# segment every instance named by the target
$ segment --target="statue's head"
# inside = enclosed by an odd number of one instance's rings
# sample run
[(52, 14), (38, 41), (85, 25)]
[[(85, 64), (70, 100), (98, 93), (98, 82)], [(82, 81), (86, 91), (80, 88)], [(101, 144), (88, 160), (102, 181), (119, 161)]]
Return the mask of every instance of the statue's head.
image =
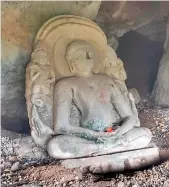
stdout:
[(76, 40), (68, 45), (65, 57), (66, 59), (71, 72), (75, 75), (80, 76), (89, 76), (92, 74), (92, 70), (94, 65), (93, 55), (94, 57), (92, 46), (88, 43), (84, 41), (80, 40)]

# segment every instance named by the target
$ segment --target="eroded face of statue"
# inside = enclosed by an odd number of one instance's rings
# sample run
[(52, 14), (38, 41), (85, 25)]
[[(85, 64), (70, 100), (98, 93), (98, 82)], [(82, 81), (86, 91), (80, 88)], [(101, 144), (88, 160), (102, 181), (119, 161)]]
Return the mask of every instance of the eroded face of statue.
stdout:
[(84, 76), (84, 77), (92, 75), (92, 70), (94, 65), (93, 54), (93, 50), (91, 45), (84, 41), (75, 41), (68, 45), (67, 51), (65, 57), (69, 66), (70, 70), (74, 75), (79, 76)]

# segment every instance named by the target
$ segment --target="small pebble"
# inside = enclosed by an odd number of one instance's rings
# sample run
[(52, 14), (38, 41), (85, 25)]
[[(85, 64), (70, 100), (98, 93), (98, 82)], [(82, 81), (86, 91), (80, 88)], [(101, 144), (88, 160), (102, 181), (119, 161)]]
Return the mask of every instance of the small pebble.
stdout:
[(124, 184), (121, 180), (119, 183), (118, 181), (117, 187), (124, 187)]
[(19, 170), (19, 162), (16, 162), (12, 165), (11, 170), (13, 172), (14, 172), (18, 170)]
[(77, 177), (76, 175), (75, 180), (78, 181), (79, 179), (78, 175)]

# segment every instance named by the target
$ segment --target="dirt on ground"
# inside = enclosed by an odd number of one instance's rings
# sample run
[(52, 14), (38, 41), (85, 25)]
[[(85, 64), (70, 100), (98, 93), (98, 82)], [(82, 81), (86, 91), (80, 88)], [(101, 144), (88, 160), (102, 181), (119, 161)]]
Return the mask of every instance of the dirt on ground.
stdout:
[(44, 161), (40, 162), (35, 161), (27, 164), (28, 160), (23, 160), (18, 163), (23, 166), (19, 171), (19, 166), (15, 172), (11, 171), (11, 167), (9, 163), (12, 159), (7, 157), (5, 158), (6, 166), (2, 171), (1, 176), (1, 185), (4, 187), (13, 187), (22, 186), (29, 187), (33, 186), (56, 187), (117, 187), (169, 187), (169, 108), (162, 108), (154, 106), (151, 102), (143, 101), (137, 106), (139, 113), (139, 117), (141, 122), (141, 126), (148, 127), (152, 131), (153, 135), (153, 140), (160, 149), (161, 163), (157, 163), (157, 165), (145, 169), (140, 171), (130, 171), (123, 173), (111, 173), (103, 175), (82, 174), (80, 170), (77, 169), (71, 170), (63, 168), (58, 161), (51, 159), (50, 158)]

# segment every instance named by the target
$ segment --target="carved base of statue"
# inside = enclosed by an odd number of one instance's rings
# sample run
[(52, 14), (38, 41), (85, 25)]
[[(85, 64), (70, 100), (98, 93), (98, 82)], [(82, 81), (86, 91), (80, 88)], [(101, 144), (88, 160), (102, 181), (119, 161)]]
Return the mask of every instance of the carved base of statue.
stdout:
[[(115, 51), (109, 46), (107, 46), (107, 40), (101, 29), (94, 23), (87, 19), (69, 15), (71, 16), (61, 16), (53, 18), (43, 25), (35, 38), (34, 47), (30, 62), (27, 68), (26, 79), (26, 95), (28, 114), (31, 127), (31, 134), (36, 144), (46, 149), (49, 155), (57, 159), (68, 159), (86, 157), (91, 157), (92, 163), (100, 159), (98, 158), (104, 158), (107, 164), (110, 157), (104, 156), (110, 153), (112, 158), (122, 152), (122, 158), (130, 158), (134, 149), (136, 154), (135, 158), (147, 155), (148, 161), (151, 154), (147, 151), (142, 149), (147, 147), (151, 141), (152, 135), (149, 129), (140, 127), (140, 122), (134, 100), (132, 93), (137, 93), (136, 91), (132, 92), (127, 90), (125, 83), (127, 77), (123, 66), (123, 62), (117, 57)], [(154, 159), (158, 157), (157, 150), (153, 150), (155, 155)], [(140, 95), (136, 94), (137, 98)]]
[(112, 172), (121, 172), (126, 170), (130, 170), (143, 169), (146, 167), (156, 164), (159, 160), (159, 155), (158, 148), (146, 148), (142, 149), (124, 152), (112, 154), (99, 156), (84, 158), (74, 159), (70, 159), (62, 161), (62, 165), (66, 168), (72, 169), (79, 168), (80, 168), (83, 173), (87, 173), (88, 172), (96, 174)]

